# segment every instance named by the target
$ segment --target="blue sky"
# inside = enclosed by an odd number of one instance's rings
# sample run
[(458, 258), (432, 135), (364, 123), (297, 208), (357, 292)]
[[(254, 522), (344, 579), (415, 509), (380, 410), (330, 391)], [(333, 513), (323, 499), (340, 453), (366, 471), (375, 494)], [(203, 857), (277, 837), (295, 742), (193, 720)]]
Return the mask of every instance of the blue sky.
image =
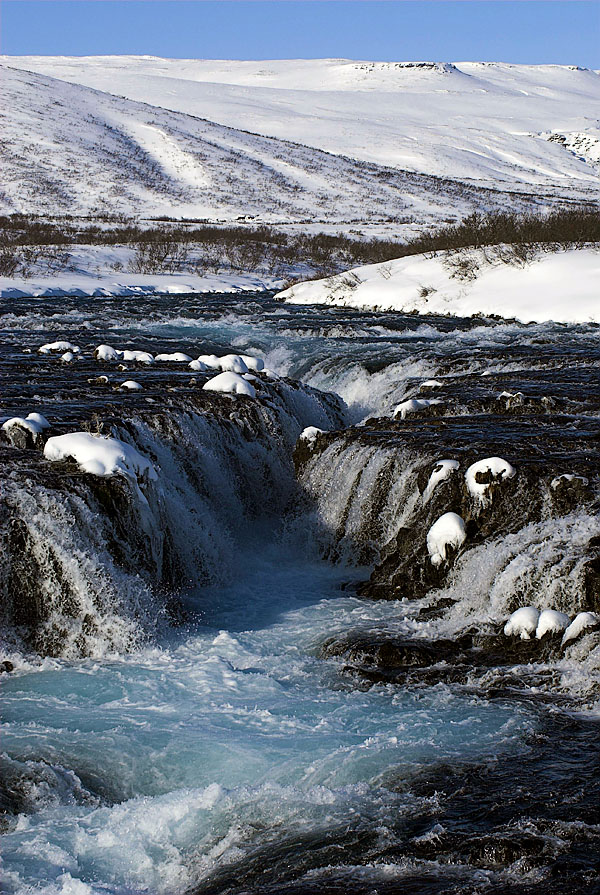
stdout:
[(540, 63), (551, 62), (600, 68), (600, 3), (589, 0), (521, 0), (461, 0), (383, 0), (339, 0), (298, 2), (294, 0), (220, 0), (41, 0), (1, 0), (0, 51), (9, 54), (79, 55), (96, 54), (149, 54), (169, 57), (254, 59), (340, 57), (380, 60), (423, 60), (450, 61), (473, 60)]

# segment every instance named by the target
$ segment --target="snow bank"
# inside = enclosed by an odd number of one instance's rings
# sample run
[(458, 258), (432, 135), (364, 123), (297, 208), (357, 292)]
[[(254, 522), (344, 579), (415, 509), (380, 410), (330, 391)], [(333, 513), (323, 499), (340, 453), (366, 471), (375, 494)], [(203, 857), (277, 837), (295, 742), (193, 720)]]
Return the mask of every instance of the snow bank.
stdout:
[(512, 613), (504, 627), (504, 634), (507, 636), (518, 636), (524, 640), (529, 640), (535, 634), (538, 624), (540, 616), (540, 611), (534, 607), (528, 606), (519, 609)]
[(455, 277), (447, 253), (441, 253), (434, 257), (415, 255), (382, 264), (363, 266), (333, 277), (298, 284), (278, 294), (277, 298), (297, 304), (324, 304), (422, 314), (448, 314), (460, 316), (497, 315), (527, 322), (553, 320), (559, 322), (600, 322), (600, 305), (598, 284), (600, 280), (600, 252), (592, 247), (544, 254), (524, 266), (514, 266), (504, 263), (483, 263), (475, 279), (463, 281)]
[(223, 372), (213, 378), (203, 385), (203, 390), (254, 397), (256, 396), (256, 392), (253, 386), (242, 378), (239, 374), (232, 372)]
[(600, 627), (600, 617), (592, 612), (580, 612), (566, 629), (562, 639), (562, 646), (578, 638), (584, 631)]
[(447, 560), (447, 547), (457, 549), (466, 541), (466, 530), (464, 520), (454, 512), (448, 512), (440, 517), (432, 526), (427, 535), (427, 547), (431, 562), (434, 566), (438, 566)]
[(50, 438), (44, 448), (44, 455), (49, 461), (74, 460), (83, 472), (105, 477), (120, 474), (132, 479), (157, 480), (157, 474), (151, 462), (130, 445), (115, 438), (98, 436), (85, 432), (75, 432)]
[(561, 612), (551, 609), (543, 609), (540, 614), (535, 634), (537, 639), (541, 639), (547, 634), (555, 634), (562, 633), (570, 624), (570, 620), (569, 616)]
[(420, 411), (434, 405), (438, 405), (442, 403), (440, 399), (418, 399), (414, 398), (405, 401), (396, 406), (393, 413), (393, 417), (397, 418), (399, 415), (401, 419), (405, 419), (407, 415)]
[(465, 480), (470, 494), (481, 502), (485, 502), (489, 486), (495, 481), (501, 481), (511, 478), (516, 474), (516, 470), (504, 459), (497, 457), (491, 457), (473, 463), (467, 470), (465, 474)]
[(431, 474), (424, 492), (423, 493), (423, 502), (427, 503), (435, 489), (440, 482), (446, 479), (459, 469), (459, 461), (452, 459), (445, 459), (437, 461)]

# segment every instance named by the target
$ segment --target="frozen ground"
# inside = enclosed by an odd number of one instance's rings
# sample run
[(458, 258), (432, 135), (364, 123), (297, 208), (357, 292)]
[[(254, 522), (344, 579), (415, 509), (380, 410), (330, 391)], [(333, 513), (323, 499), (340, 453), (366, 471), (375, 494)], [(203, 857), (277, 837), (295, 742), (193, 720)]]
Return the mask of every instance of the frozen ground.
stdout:
[(360, 267), (333, 277), (298, 284), (279, 294), (279, 298), (298, 304), (326, 304), (356, 308), (400, 311), (404, 313), (501, 316), (527, 322), (552, 320), (558, 322), (600, 322), (600, 251), (596, 248), (541, 254), (526, 264), (512, 264), (486, 259), (482, 252), (440, 253), (436, 256), (416, 255), (384, 263)]

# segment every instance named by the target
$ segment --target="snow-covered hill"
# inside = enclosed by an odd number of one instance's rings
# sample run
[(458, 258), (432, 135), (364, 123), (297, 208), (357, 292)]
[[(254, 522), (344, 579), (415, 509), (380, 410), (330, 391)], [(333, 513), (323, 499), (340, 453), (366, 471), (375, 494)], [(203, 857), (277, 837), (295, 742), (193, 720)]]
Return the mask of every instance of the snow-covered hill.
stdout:
[(598, 285), (600, 281), (600, 249), (591, 247), (557, 252), (540, 253), (527, 263), (507, 263), (506, 259), (489, 257), (489, 253), (475, 250), (457, 253), (439, 253), (434, 256), (414, 255), (381, 264), (363, 266), (333, 277), (298, 284), (278, 294), (277, 298), (298, 304), (324, 304), (365, 309), (395, 310), (403, 313), (499, 316), (518, 319), (524, 322), (552, 320), (558, 322), (600, 323), (600, 305)]
[(389, 63), (340, 60), (303, 60), (242, 62), (162, 59), (154, 57), (3, 57), (7, 64), (253, 132), (293, 141), (357, 159), (423, 173), (515, 189), (558, 187), (565, 192), (597, 188), (600, 151), (600, 73), (571, 66), (534, 66), (497, 63)]
[(0, 203), (4, 210), (42, 213), (175, 215), (184, 217), (232, 220), (249, 218), (273, 222), (358, 222), (433, 223), (440, 219), (464, 215), (475, 209), (512, 207), (518, 201), (503, 193), (378, 166), (269, 137), (261, 137), (186, 114), (123, 98), (42, 75), (2, 66), (0, 117), (3, 182)]

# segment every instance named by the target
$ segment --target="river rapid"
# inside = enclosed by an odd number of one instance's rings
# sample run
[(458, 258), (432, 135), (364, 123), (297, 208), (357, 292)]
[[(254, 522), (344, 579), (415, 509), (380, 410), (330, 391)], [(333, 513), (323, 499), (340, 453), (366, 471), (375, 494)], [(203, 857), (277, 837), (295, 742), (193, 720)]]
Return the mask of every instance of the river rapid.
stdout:
[[(597, 452), (600, 433), (600, 327), (450, 319), (284, 305), (265, 295), (199, 295), (126, 298), (26, 298), (5, 302), (0, 329), (3, 418), (41, 412), (63, 433), (93, 418), (152, 458), (160, 474), (134, 514), (105, 532), (131, 496), (89, 490), (89, 475), (58, 472), (31, 446), (2, 445), (3, 480), (18, 536), (7, 535), (12, 560), (3, 566), (3, 587), (20, 587), (34, 569), (48, 569), (47, 613), (32, 582), (42, 633), (27, 634), (14, 597), (5, 592), (3, 653), (14, 669), (2, 676), (2, 873), (6, 892), (72, 895), (211, 893), (587, 893), (600, 891), (598, 643), (590, 632), (569, 651), (502, 654), (446, 674), (454, 659), (443, 656), (412, 669), (356, 658), (356, 650), (326, 646), (352, 632), (409, 643), (494, 633), (522, 598), (575, 614), (584, 607), (581, 581), (590, 582), (587, 546), (599, 537)], [(482, 523), (477, 541), (445, 578), (417, 593), (365, 591), (365, 581), (385, 591), (388, 579), (369, 579), (385, 548), (398, 537), (420, 463), (435, 439), (441, 456), (469, 457), (474, 444), (493, 445), (531, 480), (536, 462), (587, 481), (583, 502), (548, 514), (502, 523), (493, 538)], [(101, 343), (151, 352), (258, 356), (278, 378), (262, 378), (257, 402), (220, 395), (200, 407), (186, 364), (129, 364), (123, 372), (93, 360), (92, 350)], [(430, 415), (385, 428), (397, 404), (419, 394), (425, 381), (435, 380), (449, 417)], [(324, 448), (291, 465), (295, 439), (307, 425), (333, 432)], [(69, 363), (35, 353), (42, 344), (65, 339), (81, 347), (82, 358)], [(384, 462), (395, 483), (384, 500), (373, 492)], [(128, 377), (143, 385), (139, 393), (114, 392), (112, 387)], [(505, 390), (524, 412), (495, 403)], [(86, 609), (65, 610), (65, 592)], [(339, 395), (345, 403), (321, 399), (315, 389)]]

